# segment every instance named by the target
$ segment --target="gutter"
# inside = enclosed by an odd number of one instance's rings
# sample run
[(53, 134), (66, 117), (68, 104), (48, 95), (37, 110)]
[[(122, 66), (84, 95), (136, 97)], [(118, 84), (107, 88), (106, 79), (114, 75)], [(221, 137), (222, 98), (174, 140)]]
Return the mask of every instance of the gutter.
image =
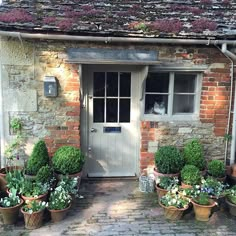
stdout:
[(84, 36), (70, 35), (56, 34), (24, 33), (18, 32), (0, 31), (0, 36), (10, 37), (31, 39), (35, 39), (56, 40), (77, 41), (86, 42), (92, 42), (115, 43), (142, 43), (157, 44), (155, 43), (164, 44), (182, 44), (189, 45), (193, 44), (204, 45), (220, 45), (224, 44), (231, 45), (236, 45), (236, 40), (225, 40), (203, 39), (177, 39), (155, 38), (149, 38), (127, 37), (110, 37), (104, 36), (106, 37), (100, 36)]

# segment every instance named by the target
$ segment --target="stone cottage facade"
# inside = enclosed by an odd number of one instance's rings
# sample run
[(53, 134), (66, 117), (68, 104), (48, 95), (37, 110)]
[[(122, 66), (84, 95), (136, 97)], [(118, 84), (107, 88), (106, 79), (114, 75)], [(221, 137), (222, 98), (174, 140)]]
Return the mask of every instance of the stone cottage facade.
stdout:
[[(186, 31), (194, 21), (189, 17), (188, 25), (181, 25), (182, 15), (181, 4), (167, 3), (166, 8), (175, 12), (176, 18), (173, 23), (164, 18), (168, 24), (161, 28), (161, 22), (156, 20), (151, 24), (152, 7), (161, 11), (165, 15), (167, 10), (160, 10), (165, 5), (159, 1), (154, 5), (148, 2), (120, 1), (120, 10), (115, 13), (121, 18), (121, 22), (114, 23), (108, 16), (105, 20), (101, 16), (109, 9), (109, 14), (116, 9), (104, 1), (97, 3), (78, 2), (73, 1), (63, 8), (61, 4), (37, 6), (35, 13), (31, 3), (5, 1), (0, 8), (1, 34), (1, 101), (1, 164), (4, 165), (4, 149), (15, 137), (9, 126), (11, 120), (17, 116), (23, 121), (23, 132), (26, 137), (26, 155), (30, 154), (33, 144), (40, 138), (45, 140), (51, 156), (60, 146), (69, 145), (81, 148), (86, 155), (85, 175), (93, 177), (109, 176), (137, 176), (147, 167), (154, 164), (154, 154), (160, 146), (175, 145), (181, 149), (188, 140), (198, 138), (202, 142), (206, 159), (227, 159), (234, 162), (232, 152), (232, 142), (225, 140), (225, 135), (234, 135), (233, 115), (234, 105), (234, 49), (235, 35), (231, 29), (232, 23), (227, 21), (230, 17), (224, 18), (225, 24), (220, 27), (217, 21), (208, 22), (208, 30), (204, 29), (200, 32)], [(221, 7), (230, 14), (235, 12), (236, 6), (232, 1), (222, 6), (217, 2), (210, 4), (202, 3), (201, 7), (197, 7), (196, 1), (191, 1), (188, 6), (194, 16), (201, 15), (210, 16), (215, 6)], [(47, 77), (56, 78), (58, 96), (47, 96), (44, 91)], [(61, 6), (61, 19), (55, 22), (44, 12), (46, 8), (50, 10), (50, 16), (57, 11)], [(79, 14), (82, 20), (76, 23), (68, 18), (77, 19)], [(136, 13), (141, 9), (146, 18)], [(135, 20), (124, 13), (128, 12), (131, 16), (136, 14)], [(41, 19), (38, 15), (40, 10), (45, 17)], [(175, 24), (175, 33), (170, 27)], [(205, 23), (198, 23), (202, 26), (207, 24), (205, 17)], [(227, 41), (224, 36), (227, 29)], [(18, 19), (13, 21), (13, 15)], [(169, 27), (169, 31), (163, 30)]]

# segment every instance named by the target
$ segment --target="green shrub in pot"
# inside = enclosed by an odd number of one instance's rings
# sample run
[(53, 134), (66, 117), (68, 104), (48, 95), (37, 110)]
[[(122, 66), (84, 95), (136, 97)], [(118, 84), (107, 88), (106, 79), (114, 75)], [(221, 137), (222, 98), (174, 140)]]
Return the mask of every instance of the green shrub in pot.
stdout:
[(52, 168), (48, 165), (44, 166), (42, 166), (39, 170), (36, 176), (36, 181), (39, 182), (44, 183), (48, 183), (52, 180), (53, 176), (53, 172)]
[(72, 146), (62, 146), (56, 151), (52, 159), (52, 163), (54, 170), (60, 173), (65, 174), (74, 174), (79, 172), (82, 171), (83, 166), (85, 161), (85, 158), (83, 154), (80, 149)]
[(41, 167), (46, 165), (49, 164), (49, 156), (47, 148), (45, 143), (43, 140), (39, 140), (34, 146), (32, 153), (29, 158), (26, 165), (25, 172), (26, 174), (31, 175), (36, 175), (39, 170)]
[(195, 185), (200, 184), (201, 180), (201, 175), (199, 170), (196, 166), (192, 165), (185, 165), (181, 171), (181, 178), (182, 182), (188, 185)]
[(205, 169), (206, 165), (206, 161), (204, 158), (203, 151), (203, 147), (199, 140), (198, 139), (195, 139), (188, 141), (185, 145), (183, 150), (183, 154), (185, 161), (186, 164), (194, 165), (194, 166), (198, 167), (201, 171)]
[(225, 176), (225, 171), (226, 173), (225, 166), (225, 165), (223, 161), (219, 160), (211, 160), (208, 164), (208, 174), (212, 176), (213, 177), (217, 178), (221, 178)]
[(179, 173), (182, 168), (183, 168), (184, 164), (184, 159), (182, 155), (178, 149), (174, 146), (162, 146), (164, 147), (160, 147), (155, 154), (155, 162), (158, 172), (165, 174), (172, 174)]

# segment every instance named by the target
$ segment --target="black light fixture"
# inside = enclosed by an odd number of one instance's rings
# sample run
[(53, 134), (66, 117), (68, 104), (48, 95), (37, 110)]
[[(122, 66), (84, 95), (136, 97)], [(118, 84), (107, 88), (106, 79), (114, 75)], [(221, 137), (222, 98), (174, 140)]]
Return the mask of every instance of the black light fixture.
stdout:
[(53, 76), (45, 76), (44, 81), (44, 96), (47, 97), (57, 97), (58, 93), (57, 79)]

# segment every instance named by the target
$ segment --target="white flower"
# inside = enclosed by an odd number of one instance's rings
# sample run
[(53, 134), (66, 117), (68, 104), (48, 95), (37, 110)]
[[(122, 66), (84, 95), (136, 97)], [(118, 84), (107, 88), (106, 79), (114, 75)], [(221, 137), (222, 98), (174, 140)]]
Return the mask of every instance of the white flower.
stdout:
[(28, 213), (31, 214), (33, 213), (33, 210), (31, 209), (29, 209)]
[(6, 206), (10, 207), (8, 206), (10, 206), (10, 202), (8, 202), (10, 201), (6, 202)]

